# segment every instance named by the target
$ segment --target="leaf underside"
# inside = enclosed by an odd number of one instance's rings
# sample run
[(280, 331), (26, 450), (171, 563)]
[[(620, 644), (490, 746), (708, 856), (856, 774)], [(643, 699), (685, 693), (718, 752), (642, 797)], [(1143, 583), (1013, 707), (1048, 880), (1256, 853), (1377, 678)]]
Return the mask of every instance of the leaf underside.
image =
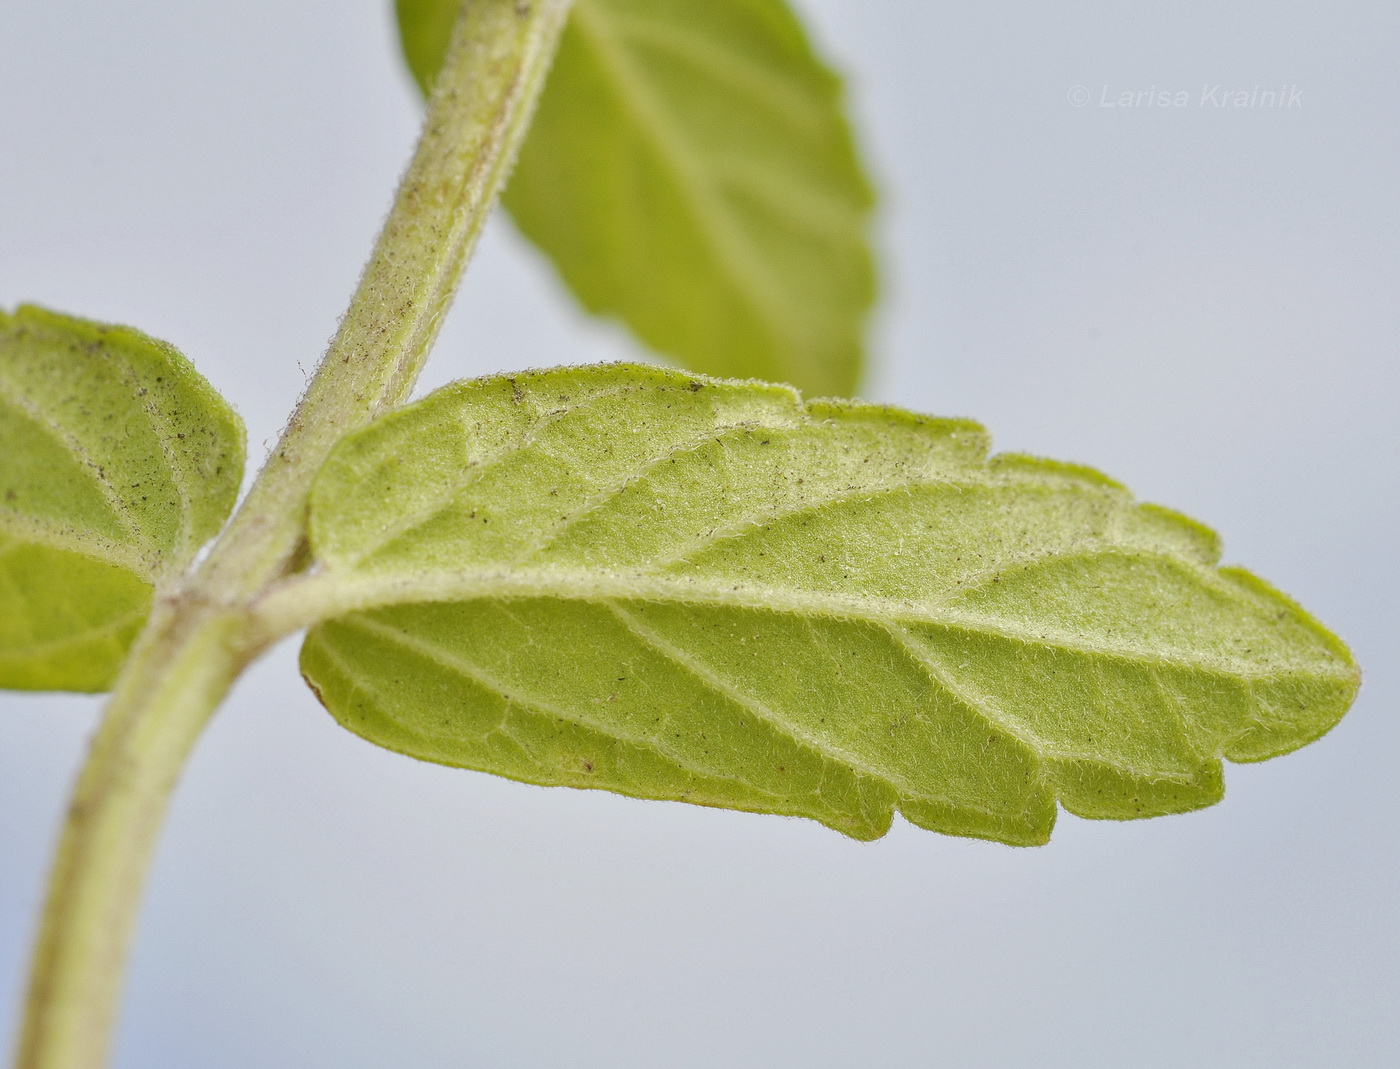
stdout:
[(176, 350), (131, 329), (100, 324), (23, 306), (12, 317), (0, 311), (0, 688), (95, 691), (106, 690), (148, 612), (155, 585), (180, 570), (222, 525), (240, 488), (244, 452), (243, 427), (236, 414)]
[[(854, 393), (862, 365), (864, 325), (876, 291), (868, 230), (873, 199), (845, 120), (840, 82), (814, 53), (799, 23), (782, 0), (577, 0), (504, 202), (522, 231), (549, 256), (572, 291), (591, 313), (620, 318), (648, 346), (699, 372), (787, 381), (818, 394)], [(397, 0), (405, 55), (422, 88), (431, 87), (446, 50), (459, 0)]]
[(312, 492), (313, 552), (342, 599), (340, 615), (311, 630), (302, 649), (302, 672), (338, 721), (372, 742), (419, 758), (529, 781), (812, 818), (859, 839), (880, 837), (897, 809), (922, 828), (1024, 845), (1047, 840), (1058, 803), (1084, 817), (1129, 818), (1196, 809), (1222, 796), (1221, 757), (1247, 762), (1286, 752), (1326, 732), (1352, 701), (1358, 674), (1344, 646), (1290, 600), (1240, 569), (1218, 568), (1215, 536), (1179, 514), (1134, 502), (1124, 488), (1089, 470), (1014, 455), (986, 459), (986, 435), (974, 424), (843, 402), (806, 402), (785, 388), (701, 379), (652, 368), (618, 366), (533, 373), (453, 385), (348, 437), (333, 454)]

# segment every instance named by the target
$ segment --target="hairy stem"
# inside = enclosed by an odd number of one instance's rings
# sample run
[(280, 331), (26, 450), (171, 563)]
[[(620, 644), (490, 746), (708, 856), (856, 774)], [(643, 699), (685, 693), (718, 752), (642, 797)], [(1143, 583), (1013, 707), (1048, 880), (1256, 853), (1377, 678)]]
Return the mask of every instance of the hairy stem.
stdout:
[(132, 653), (113, 694), (74, 791), (52, 873), (31, 976), (17, 1063), (21, 1069), (96, 1067), (103, 1064), (118, 999), (119, 982), (149, 860), (177, 777), (198, 735), (251, 653), (239, 642), (243, 621), (236, 615), (213, 612), (184, 602), (159, 606)]
[(305, 497), (311, 481), (337, 439), (408, 396), (454, 295), (460, 275), (517, 154), (569, 9), (571, 0), (466, 0), (457, 22), (452, 46), (431, 98), (425, 129), (351, 305), (329, 349), (250, 494), (203, 571), (203, 579), (231, 596), (248, 596), (284, 569), (295, 553), (302, 534)]
[(17, 1069), (99, 1069), (106, 1061), (124, 966), (147, 868), (171, 793), (196, 739), (241, 670), (261, 649), (246, 607), (294, 566), (303, 535), (307, 493), (312, 479), (338, 437), (406, 398), (433, 341), (472, 248), (514, 160), (551, 60), (571, 0), (464, 0), (444, 69), (430, 101), (426, 127), (341, 328), (251, 491), (201, 568), (161, 597), (122, 671), (75, 789), (51, 878), (33, 964), (18, 1055)]

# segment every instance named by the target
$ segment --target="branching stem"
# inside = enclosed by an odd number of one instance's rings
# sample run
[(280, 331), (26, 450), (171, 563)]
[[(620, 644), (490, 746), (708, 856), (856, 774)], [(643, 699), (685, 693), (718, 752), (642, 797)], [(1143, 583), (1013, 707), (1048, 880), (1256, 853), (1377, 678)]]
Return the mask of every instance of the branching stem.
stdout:
[(301, 539), (307, 488), (338, 438), (408, 397), (449, 305), (463, 269), (514, 160), (554, 52), (571, 0), (467, 0), (459, 17), (450, 52), (431, 98), (424, 131), (351, 305), (329, 349), (249, 495), (201, 573), (201, 582), (234, 597), (247, 597), (286, 569)]
[(293, 568), (303, 536), (307, 492), (319, 467), (338, 438), (406, 398), (424, 362), (475, 242), (509, 172), (552, 58), (571, 0), (464, 0), (442, 75), (431, 97), (425, 129), (342, 326), (247, 498), (199, 570), (160, 594), (149, 621), (123, 669), (76, 785), (52, 874), (34, 958), (16, 1069), (99, 1069), (106, 1061), (124, 967), (146, 873), (171, 792), (198, 736), (242, 669), (260, 652), (262, 640), (251, 627), (248, 606)]

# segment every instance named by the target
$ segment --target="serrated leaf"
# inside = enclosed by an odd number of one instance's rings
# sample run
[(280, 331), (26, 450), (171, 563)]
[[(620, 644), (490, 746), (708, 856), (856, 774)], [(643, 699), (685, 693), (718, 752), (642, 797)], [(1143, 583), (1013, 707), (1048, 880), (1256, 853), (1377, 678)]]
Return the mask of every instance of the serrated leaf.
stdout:
[(12, 317), (0, 312), (0, 688), (96, 691), (106, 689), (145, 619), (157, 584), (180, 571), (223, 524), (239, 492), (244, 454), (243, 424), (229, 406), (175, 349), (128, 328), (104, 325), (32, 307), (21, 307)]
[(986, 435), (974, 424), (843, 402), (807, 402), (785, 388), (693, 378), (657, 369), (616, 366), (552, 371), (452, 385), (346, 439), (329, 459), (312, 492), (311, 535), (331, 619), (310, 631), (302, 651), (302, 671), (331, 713), (347, 728), (396, 752), (525, 780), (813, 818), (860, 839), (882, 835), (896, 808), (922, 828), (1024, 844), (1046, 840), (1058, 802), (1085, 817), (1132, 818), (1199, 808), (1222, 796), (1221, 757), (1250, 761), (1289, 751), (1326, 732), (1351, 703), (1358, 673), (1344, 646), (1285, 596), (1239, 569), (1218, 568), (1214, 534), (1173, 512), (1134, 502), (1125, 488), (1090, 470), (1019, 456), (986, 457)]
[[(577, 0), (531, 130), (503, 200), (523, 232), (551, 257), (567, 284), (592, 313), (621, 318), (647, 345), (700, 372), (784, 380), (815, 393), (853, 393), (863, 364), (863, 327), (876, 290), (869, 244), (870, 194), (844, 115), (840, 83), (814, 53), (799, 23), (782, 0)], [(426, 92), (442, 63), (459, 0), (398, 0), (399, 25), (409, 65)]]

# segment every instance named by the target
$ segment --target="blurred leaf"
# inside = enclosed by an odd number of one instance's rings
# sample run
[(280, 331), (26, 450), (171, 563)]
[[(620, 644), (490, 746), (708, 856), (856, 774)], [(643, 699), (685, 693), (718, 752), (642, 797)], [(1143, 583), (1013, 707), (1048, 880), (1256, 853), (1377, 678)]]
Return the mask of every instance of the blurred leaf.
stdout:
[(29, 306), (10, 316), (0, 313), (0, 688), (99, 691), (109, 685), (147, 613), (155, 584), (180, 571), (221, 526), (237, 497), (245, 450), (242, 423), (228, 405), (175, 349), (128, 328), (102, 325)]
[(920, 827), (1026, 845), (1046, 841), (1058, 802), (1085, 817), (1131, 818), (1194, 809), (1221, 797), (1221, 757), (1254, 761), (1295, 748), (1327, 731), (1351, 703), (1358, 677), (1346, 649), (1299, 607), (1244, 571), (1216, 568), (1217, 542), (1209, 530), (1164, 509), (1135, 503), (1124, 488), (1089, 470), (1014, 455), (985, 459), (985, 434), (974, 424), (843, 402), (806, 403), (782, 387), (698, 379), (659, 369), (618, 366), (533, 373), (453, 385), (350, 436), (334, 452), (313, 489), (310, 538), (324, 572), (294, 597), (321, 601), (301, 655), (304, 675), (339, 722), (372, 742), (416, 757), (538, 783), (604, 788), (630, 795), (810, 817), (860, 839), (882, 835), (896, 808)]
[[(621, 318), (645, 344), (699, 372), (789, 381), (815, 394), (852, 394), (862, 371), (864, 323), (876, 292), (868, 232), (873, 199), (851, 140), (839, 81), (814, 54), (802, 28), (782, 0), (577, 0), (536, 117), (504, 201), (523, 232), (551, 257), (569, 287), (592, 313)], [(398, 0), (399, 23), (408, 63), (425, 92), (442, 63), (459, 0)]]

